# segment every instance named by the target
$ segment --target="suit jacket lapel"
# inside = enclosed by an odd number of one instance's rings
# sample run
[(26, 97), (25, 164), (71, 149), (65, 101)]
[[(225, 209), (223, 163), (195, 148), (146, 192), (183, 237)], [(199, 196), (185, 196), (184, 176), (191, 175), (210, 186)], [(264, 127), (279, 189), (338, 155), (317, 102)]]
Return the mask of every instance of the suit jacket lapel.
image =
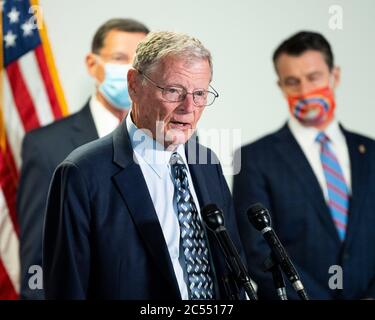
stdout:
[(340, 243), (340, 240), (322, 191), (318, 181), (307, 159), (295, 138), (294, 138), (287, 125), (285, 125), (276, 135), (277, 140), (275, 144), (280, 157), (286, 162), (290, 170), (301, 184), (301, 188), (306, 194), (315, 208), (323, 225), (332, 236)]
[(358, 230), (358, 228), (356, 227), (358, 219), (360, 215), (360, 209), (363, 198), (367, 188), (366, 185), (367, 181), (366, 178), (366, 174), (369, 169), (368, 167), (369, 163), (366, 152), (366, 145), (359, 140), (357, 135), (354, 135), (346, 130), (340, 126), (345, 136), (348, 148), (350, 160), (351, 169), (352, 191), (352, 196), (350, 200), (349, 215), (348, 225), (347, 226), (346, 241), (347, 245), (355, 235), (353, 234), (353, 230)]
[[(199, 154), (200, 150), (199, 146), (196, 142), (197, 137), (193, 136), (185, 146), (185, 150), (189, 168), (190, 173), (194, 184), (194, 188), (196, 192), (199, 202), (200, 208), (212, 202), (211, 201), (207, 187), (202, 170), (202, 166), (199, 163)], [(208, 158), (207, 161), (211, 161)]]
[[(213, 203), (213, 201), (210, 195), (205, 176), (205, 168), (204, 164), (199, 164), (200, 152), (207, 152), (207, 149), (200, 147), (197, 136), (193, 136), (186, 145), (185, 149), (190, 172), (194, 186), (194, 189), (198, 197), (200, 208), (204, 207), (205, 205)], [(225, 294), (225, 289), (223, 286), (222, 277), (228, 273), (222, 252), (215, 234), (210, 229), (206, 228), (203, 221), (204, 228), (205, 227), (209, 245), (215, 274), (216, 284), (216, 299), (221, 299), (226, 298)], [(210, 157), (206, 158), (206, 154), (201, 158), (207, 160), (207, 164), (212, 162), (211, 161)]]
[(85, 105), (82, 110), (77, 113), (72, 128), (72, 129), (78, 133), (73, 135), (72, 143), (75, 148), (84, 144), (91, 141), (95, 140), (99, 138), (97, 131), (90, 109), (89, 100)]
[(133, 151), (126, 127), (125, 119), (118, 128), (113, 133), (114, 162), (122, 168), (113, 178), (118, 189), (127, 206), (134, 223), (142, 239), (143, 239), (148, 252), (153, 259), (156, 267), (166, 279), (166, 281), (175, 291), (176, 296), (180, 296), (180, 293), (168, 250), (160, 224), (151, 198), (146, 183), (139, 165), (134, 162), (133, 157)]

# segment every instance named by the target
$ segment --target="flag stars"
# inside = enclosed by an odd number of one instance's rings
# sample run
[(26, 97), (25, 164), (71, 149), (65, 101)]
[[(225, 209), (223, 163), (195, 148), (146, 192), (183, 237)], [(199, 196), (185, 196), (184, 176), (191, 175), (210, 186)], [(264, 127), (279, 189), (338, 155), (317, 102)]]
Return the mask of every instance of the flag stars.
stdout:
[(9, 30), (5, 36), (4, 35), (5, 46), (6, 48), (13, 47), (16, 45), (16, 41), (17, 35), (16, 35)]
[(30, 36), (34, 33), (31, 31), (35, 28), (34, 27), (33, 23), (30, 20), (26, 21), (23, 25), (22, 23), (21, 27), (23, 31), (23, 35), (24, 37), (29, 36)]
[(16, 23), (20, 22), (19, 21), (19, 17), (20, 13), (14, 6), (11, 11), (7, 15), (9, 19), (11, 24)]

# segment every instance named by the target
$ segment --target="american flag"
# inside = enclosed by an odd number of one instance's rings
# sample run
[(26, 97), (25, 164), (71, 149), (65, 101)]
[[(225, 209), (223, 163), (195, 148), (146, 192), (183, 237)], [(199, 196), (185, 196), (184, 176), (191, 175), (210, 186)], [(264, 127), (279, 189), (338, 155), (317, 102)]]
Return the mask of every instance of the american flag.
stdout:
[(66, 104), (52, 56), (43, 19), (43, 11), (36, 0), (6, 0), (0, 2), (0, 8), (2, 12), (0, 16), (1, 35), (3, 40), (0, 46), (0, 58), (2, 62), (0, 78), (0, 299), (18, 299), (20, 284), (19, 243), (19, 230), (16, 215), (16, 194), (21, 162), (20, 153), (22, 139), (27, 131), (47, 124), (61, 117), (67, 113)]

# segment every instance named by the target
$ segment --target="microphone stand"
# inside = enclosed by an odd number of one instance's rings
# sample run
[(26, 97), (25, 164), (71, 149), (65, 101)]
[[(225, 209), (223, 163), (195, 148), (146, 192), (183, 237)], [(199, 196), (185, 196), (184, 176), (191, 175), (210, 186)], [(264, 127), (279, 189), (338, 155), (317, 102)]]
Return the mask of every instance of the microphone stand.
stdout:
[(251, 283), (251, 281), (247, 271), (239, 256), (237, 251), (229, 237), (226, 232), (216, 232), (216, 235), (219, 240), (220, 245), (225, 253), (226, 259), (227, 264), (232, 273), (232, 275), (237, 284), (244, 289), (250, 300), (258, 300), (257, 295)]
[[(258, 203), (253, 205), (246, 211), (250, 222), (254, 227), (256, 229), (261, 232), (272, 253), (271, 257), (274, 262), (265, 269), (270, 270), (276, 261), (278, 265), (282, 270), (287, 278), (291, 283), (301, 300), (309, 300), (309, 298), (300, 279), (299, 275), (282, 244), (271, 226), (271, 217), (267, 209), (262, 204)], [(278, 282), (277, 289), (286, 288), (280, 281), (280, 274), (275, 267), (273, 274), (276, 282)], [(281, 290), (280, 292), (280, 299), (281, 297)], [(283, 299), (284, 295), (282, 295)]]
[(224, 215), (221, 209), (220, 209), (214, 204), (208, 204), (201, 209), (202, 218), (208, 228), (213, 231), (224, 254), (227, 265), (231, 272), (231, 277), (236, 283), (238, 287), (243, 288), (250, 300), (259, 300), (253, 287), (245, 265), (242, 263), (241, 258), (224, 225)]
[(275, 260), (272, 253), (263, 263), (265, 273), (267, 271), (268, 271), (272, 273), (273, 280), (276, 291), (278, 296), (280, 300), (288, 300), (287, 294), (286, 291), (285, 283), (282, 272), (280, 266)]
[(225, 291), (229, 300), (240, 300), (240, 294), (239, 289), (235, 280), (233, 277), (233, 274), (229, 273), (231, 274), (224, 275), (222, 278), (224, 286)]

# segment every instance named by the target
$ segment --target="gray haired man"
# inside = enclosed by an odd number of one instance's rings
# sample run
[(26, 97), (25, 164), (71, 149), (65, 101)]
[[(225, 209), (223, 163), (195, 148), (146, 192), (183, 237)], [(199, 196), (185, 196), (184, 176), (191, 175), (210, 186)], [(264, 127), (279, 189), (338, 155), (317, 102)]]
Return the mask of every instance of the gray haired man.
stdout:
[[(132, 102), (132, 110), (112, 134), (75, 150), (56, 170), (50, 189), (45, 226), (44, 251), (44, 268), (46, 297), (50, 299), (66, 298), (73, 299), (101, 298), (106, 299), (228, 299), (222, 280), (229, 274), (214, 234), (205, 228), (201, 218), (200, 208), (212, 202), (224, 210), (227, 229), (238, 250), (242, 252), (230, 193), (215, 155), (208, 149), (191, 140), (198, 121), (205, 107), (213, 103), (218, 94), (210, 85), (212, 77), (211, 53), (196, 39), (184, 34), (169, 32), (150, 33), (138, 46), (133, 65), (127, 75), (129, 92)], [(203, 153), (207, 155), (205, 163), (189, 162), (191, 153), (198, 156)]]

